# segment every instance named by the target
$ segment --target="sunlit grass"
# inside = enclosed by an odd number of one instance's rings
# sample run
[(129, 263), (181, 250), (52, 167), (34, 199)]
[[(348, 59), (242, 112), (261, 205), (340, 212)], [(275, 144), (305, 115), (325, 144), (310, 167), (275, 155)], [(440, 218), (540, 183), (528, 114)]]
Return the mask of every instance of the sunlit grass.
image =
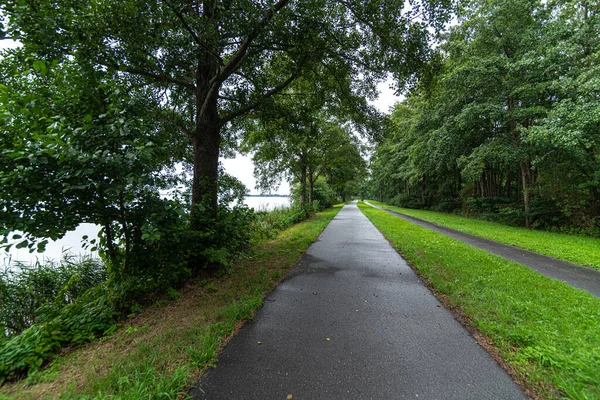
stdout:
[(600, 299), (555, 280), (543, 276), (527, 268), (443, 235), (421, 227), (366, 205), (360, 204), (361, 211), (373, 222), (419, 273), (431, 283), (435, 290), (447, 296), (448, 302), (462, 311), (471, 325), (475, 327), (499, 349), (501, 355), (514, 369), (518, 378), (543, 398), (600, 399), (600, 303)]
[(279, 233), (276, 238), (265, 243), (252, 257), (216, 276), (202, 278), (185, 288), (179, 300), (145, 310), (110, 337), (83, 347), (54, 361), (51, 365), (23, 381), (6, 385), (0, 389), (0, 398), (64, 398), (91, 399), (102, 398), (137, 399), (145, 398), (178, 399), (194, 384), (205, 369), (214, 365), (221, 349), (246, 319), (251, 319), (265, 297), (285, 275), (343, 206), (339, 205)]
[(392, 206), (375, 201), (369, 200), (370, 203), (404, 214), (457, 230), (493, 240), (582, 265), (600, 269), (600, 239), (574, 235), (570, 235), (508, 226), (492, 222), (468, 218), (433, 211), (409, 209)]

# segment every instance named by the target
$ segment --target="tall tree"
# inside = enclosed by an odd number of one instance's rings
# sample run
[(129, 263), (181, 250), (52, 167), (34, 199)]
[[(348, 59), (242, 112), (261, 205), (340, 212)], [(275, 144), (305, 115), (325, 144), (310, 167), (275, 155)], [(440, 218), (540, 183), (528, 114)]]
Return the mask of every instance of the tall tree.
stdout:
[(0, 11), (9, 17), (2, 34), (19, 40), (38, 57), (52, 60), (59, 54), (66, 54), (98, 70), (114, 70), (131, 85), (149, 85), (157, 95), (159, 104), (170, 108), (179, 130), (189, 139), (193, 152), (192, 225), (197, 225), (198, 204), (202, 203), (214, 215), (216, 211), (218, 159), (223, 139), (227, 142), (231, 131), (225, 131), (239, 116), (252, 112), (278, 94), (305, 71), (316, 65), (322, 65), (331, 70), (344, 69), (349, 72), (353, 89), (360, 82), (370, 88), (391, 69), (402, 82), (410, 79), (428, 53), (426, 21), (438, 26), (447, 18), (449, 0), (432, 0), (415, 3), (408, 11), (403, 0), (365, 2), (356, 0), (250, 1), (213, 0), (195, 1), (86, 0), (28, 1), (7, 0), (0, 7)]
[(244, 152), (253, 152), (255, 171), (260, 187), (265, 190), (275, 186), (284, 177), (297, 181), (300, 185), (300, 200), (302, 204), (311, 203), (313, 199), (313, 186), (317, 179), (325, 174), (327, 166), (332, 166), (333, 161), (337, 158), (339, 149), (346, 145), (355, 149), (349, 156), (358, 152), (349, 132), (340, 128), (340, 123), (352, 121), (357, 128), (365, 129), (378, 120), (378, 116), (374, 108), (368, 105), (365, 97), (351, 91), (341, 82), (351, 79), (351, 75), (342, 70), (331, 71), (322, 67), (317, 73), (307, 74), (293, 83), (274, 100), (268, 109), (261, 110), (259, 118), (250, 120), (248, 132), (243, 143)]

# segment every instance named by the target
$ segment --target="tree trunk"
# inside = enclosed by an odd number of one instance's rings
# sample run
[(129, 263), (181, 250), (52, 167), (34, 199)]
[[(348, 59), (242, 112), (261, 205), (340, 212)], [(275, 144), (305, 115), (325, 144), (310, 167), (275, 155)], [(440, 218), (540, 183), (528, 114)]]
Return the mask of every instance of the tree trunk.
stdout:
[[(218, 92), (210, 93), (210, 82), (218, 70), (217, 65), (206, 65), (204, 59), (199, 58), (199, 65), (196, 77), (197, 82), (195, 128), (191, 136), (193, 151), (193, 173), (192, 196), (191, 225), (192, 229), (200, 229), (209, 222), (200, 217), (204, 212), (208, 220), (216, 219), (218, 200), (218, 168), (221, 136), (220, 131), (220, 121), (217, 106)], [(205, 209), (203, 211), (200, 205)]]
[(530, 210), (530, 185), (531, 169), (529, 163), (522, 161), (520, 164), (522, 180), (523, 192), (523, 197), (525, 216), (525, 225), (527, 229), (531, 229)]
[(505, 193), (506, 197), (510, 199), (512, 195), (512, 168), (513, 167), (509, 166), (507, 167)]
[(302, 165), (301, 174), (300, 187), (301, 185), (300, 193), (301, 191), (300, 201), (302, 206), (306, 206), (306, 187), (307, 169), (305, 165)]
[(313, 192), (314, 181), (312, 168), (309, 167), (308, 170), (308, 181), (309, 189), (308, 187), (309, 204), (311, 204), (312, 205), (314, 197), (314, 190)]

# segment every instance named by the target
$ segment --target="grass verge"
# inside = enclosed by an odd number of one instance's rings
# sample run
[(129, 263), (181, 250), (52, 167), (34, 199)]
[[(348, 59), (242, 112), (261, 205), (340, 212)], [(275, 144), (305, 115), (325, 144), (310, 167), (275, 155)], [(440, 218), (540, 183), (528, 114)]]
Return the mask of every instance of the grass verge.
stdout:
[(402, 254), (448, 306), (461, 316), (462, 321), (479, 331), (509, 365), (509, 371), (534, 397), (545, 398), (600, 399), (600, 300), (584, 292), (552, 279), (547, 278), (527, 268), (404, 220), (364, 204), (359, 204), (360, 209)]
[(163, 301), (139, 314), (111, 336), (62, 355), (41, 371), (19, 382), (4, 385), (0, 390), (0, 399), (76, 398), (80, 399), (113, 398), (133, 399), (147, 398), (175, 399), (184, 396), (188, 388), (195, 383), (206, 368), (214, 365), (221, 349), (245, 321), (252, 318), (256, 309), (261, 305), (264, 297), (272, 290), (337, 213), (342, 205), (338, 205), (279, 233), (276, 238), (265, 243), (251, 259), (245, 260), (216, 276), (200, 278), (172, 296), (179, 299), (167, 303)]
[(433, 211), (409, 209), (392, 206), (375, 201), (369, 200), (370, 203), (404, 214), (443, 226), (471, 234), (522, 248), (539, 253), (600, 270), (600, 239), (582, 236), (562, 234), (544, 231), (530, 230), (524, 228), (507, 226), (498, 223), (462, 217)]

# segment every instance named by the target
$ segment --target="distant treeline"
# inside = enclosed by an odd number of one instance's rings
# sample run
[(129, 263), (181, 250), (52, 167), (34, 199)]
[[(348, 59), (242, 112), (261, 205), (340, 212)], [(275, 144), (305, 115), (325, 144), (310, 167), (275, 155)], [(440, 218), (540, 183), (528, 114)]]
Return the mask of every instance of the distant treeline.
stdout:
[(586, 1), (480, 0), (467, 3), (459, 13), (459, 23), (443, 36), (438, 57), (431, 62), (430, 72), (393, 111), (385, 135), (377, 145), (371, 163), (372, 174), (369, 189), (373, 197), (407, 207), (454, 211), (511, 224), (600, 235), (600, 15), (597, 3)]

